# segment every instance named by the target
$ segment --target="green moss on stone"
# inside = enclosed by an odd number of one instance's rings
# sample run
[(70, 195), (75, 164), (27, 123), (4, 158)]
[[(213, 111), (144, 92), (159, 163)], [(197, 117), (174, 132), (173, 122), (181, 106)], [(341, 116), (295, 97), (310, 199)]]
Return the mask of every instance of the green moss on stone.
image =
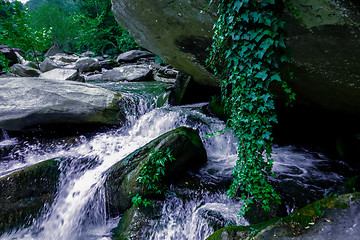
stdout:
[(0, 179), (0, 190), (0, 233), (7, 232), (20, 227), (21, 226), (30, 224), (32, 220), (39, 214), (45, 203), (51, 203), (55, 196), (55, 195), (60, 174), (59, 166), (59, 162), (54, 159), (52, 159), (31, 166), (19, 171), (13, 173)]
[(310, 223), (315, 223), (319, 219), (323, 217), (326, 211), (330, 211), (333, 209), (345, 209), (349, 207), (349, 202), (360, 200), (360, 192), (350, 194), (344, 194), (340, 196), (332, 196), (313, 203), (295, 212), (284, 218), (276, 218), (266, 222), (248, 226), (233, 226), (220, 229), (206, 239), (211, 240), (220, 240), (245, 239), (253, 237), (261, 239), (267, 239), (267, 236), (273, 236), (274, 234), (279, 237), (292, 237), (301, 234)]
[(216, 116), (220, 119), (226, 121), (228, 119), (228, 115), (225, 112), (224, 106), (221, 103), (221, 99), (218, 97), (213, 97), (211, 101), (209, 102), (209, 106), (210, 112)]

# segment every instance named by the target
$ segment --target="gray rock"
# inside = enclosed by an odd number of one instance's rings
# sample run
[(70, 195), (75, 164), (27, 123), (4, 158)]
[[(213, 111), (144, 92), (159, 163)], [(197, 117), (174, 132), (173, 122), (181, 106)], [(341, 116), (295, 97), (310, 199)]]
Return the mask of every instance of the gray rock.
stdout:
[(40, 64), (40, 71), (45, 72), (58, 68), (60, 68), (60, 66), (54, 62), (54, 61), (49, 58), (45, 58), (45, 60), (41, 63)]
[(65, 67), (72, 66), (70, 67), (75, 68), (75, 62), (79, 59), (78, 57), (74, 55), (70, 55), (63, 53), (59, 53), (49, 57), (52, 60), (61, 67)]
[(90, 81), (98, 81), (102, 80), (102, 74), (92, 74), (94, 75), (85, 76), (85, 82)]
[(102, 77), (102, 80), (107, 81), (144, 81), (151, 80), (152, 75), (151, 72), (149, 65), (124, 65), (105, 72)]
[(171, 92), (169, 96), (169, 104), (175, 106), (183, 104), (183, 99), (189, 85), (192, 79), (191, 76), (189, 76), (183, 73), (179, 73), (176, 79), (175, 83)]
[(118, 56), (116, 60), (118, 62), (134, 62), (139, 59), (141, 58), (145, 58), (155, 56), (151, 52), (138, 50), (130, 50), (130, 51), (123, 53)]
[(65, 55), (61, 55), (59, 59), (61, 61), (65, 63), (70, 63), (77, 62), (79, 59), (80, 58), (75, 55), (69, 55), (63, 54)]
[(94, 55), (95, 55), (95, 53), (90, 51), (85, 51), (87, 52), (84, 52), (80, 55), (83, 57), (90, 57)]
[(93, 63), (86, 69), (84, 69), (88, 71), (82, 71), (84, 72), (88, 72), (101, 71), (102, 68), (100, 63), (101, 62), (97, 61)]
[(153, 77), (155, 81), (167, 83), (174, 83), (176, 82), (176, 78), (169, 78), (165, 77), (161, 74), (157, 73), (155, 73)]
[(106, 175), (105, 186), (108, 198), (108, 204), (113, 214), (117, 215), (131, 206), (131, 199), (137, 194), (146, 197), (154, 194), (137, 181), (140, 173), (149, 157), (150, 150), (155, 149), (165, 153), (168, 147), (170, 149), (172, 155), (176, 160), (172, 162), (167, 162), (165, 166), (165, 179), (163, 179), (164, 183), (168, 183), (173, 176), (193, 167), (197, 167), (206, 162), (207, 158), (205, 149), (197, 132), (191, 128), (181, 127), (164, 134), (132, 153), (127, 157), (116, 164), (107, 171)]
[(53, 45), (45, 54), (44, 56), (47, 57), (53, 56), (60, 53), (64, 53), (55, 45)]
[(38, 77), (41, 73), (42, 72), (37, 69), (23, 65), (19, 64), (16, 64), (11, 67), (11, 71), (15, 74), (22, 77)]
[(79, 72), (77, 70), (73, 69), (61, 69), (58, 68), (51, 70), (41, 74), (39, 77), (42, 78), (46, 79), (61, 80), (68, 80), (73, 81), (84, 82), (84, 77), (80, 76)]
[(161, 66), (160, 64), (156, 63), (154, 65), (153, 63), (151, 67), (153, 70), (154, 76), (154, 80), (156, 81), (168, 83), (175, 83), (176, 81), (176, 76), (180, 72), (170, 67), (169, 65), (165, 66)]
[(13, 131), (23, 131), (42, 130), (37, 127), (47, 126), (50, 128), (60, 128), (63, 126), (71, 126), (75, 124), (88, 125), (120, 125), (124, 120), (124, 115), (119, 115), (120, 107), (118, 103), (121, 99), (118, 93), (92, 85), (73, 81), (52, 80), (35, 78), (0, 78), (0, 128)]
[(113, 60), (103, 60), (99, 62), (99, 63), (102, 69), (103, 68), (108, 69), (112, 69), (112, 68), (120, 66), (121, 65), (117, 62)]
[(90, 66), (95, 63), (97, 62), (97, 60), (93, 58), (81, 58), (77, 60), (75, 64), (76, 65), (76, 69), (77, 69), (81, 72), (87, 72), (91, 71)]
[(0, 78), (7, 78), (18, 77), (20, 76), (14, 75), (16, 74), (9, 72), (5, 72), (7, 73), (0, 74)]

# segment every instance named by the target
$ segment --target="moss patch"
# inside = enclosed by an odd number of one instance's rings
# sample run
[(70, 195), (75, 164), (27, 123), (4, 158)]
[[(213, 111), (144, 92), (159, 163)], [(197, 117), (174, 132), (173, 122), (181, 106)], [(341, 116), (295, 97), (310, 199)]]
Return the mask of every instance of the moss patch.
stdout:
[(30, 224), (32, 220), (39, 214), (45, 203), (51, 203), (55, 196), (55, 195), (60, 174), (59, 166), (59, 162), (54, 159), (52, 159), (34, 165), (4, 177), (0, 179), (0, 229), (0, 233), (11, 231), (13, 229), (17, 229), (22, 226)]

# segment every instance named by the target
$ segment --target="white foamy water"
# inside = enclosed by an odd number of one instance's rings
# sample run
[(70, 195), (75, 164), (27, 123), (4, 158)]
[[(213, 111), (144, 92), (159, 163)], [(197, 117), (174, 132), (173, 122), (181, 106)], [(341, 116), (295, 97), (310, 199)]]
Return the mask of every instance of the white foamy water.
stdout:
[[(107, 216), (105, 206), (106, 198), (103, 187), (104, 179), (104, 174), (111, 166), (151, 140), (168, 131), (181, 126), (187, 126), (198, 130), (200, 136), (224, 129), (225, 125), (222, 121), (208, 116), (201, 111), (202, 104), (179, 107), (145, 108), (141, 117), (133, 116), (126, 128), (100, 133), (89, 139), (82, 136), (74, 146), (68, 147), (61, 144), (54, 145), (52, 149), (43, 149), (37, 144), (27, 146), (18, 153), (22, 158), (23, 164), (33, 163), (55, 157), (63, 159), (61, 181), (56, 198), (52, 205), (47, 207), (43, 215), (30, 227), (11, 234), (1, 236), (2, 239), (54, 239), (58, 240), (101, 239), (111, 239), (110, 230), (116, 226), (118, 218), (112, 219)], [(173, 192), (188, 192), (184, 198), (180, 196), (167, 196), (161, 210), (161, 217), (152, 223), (151, 230), (147, 234), (146, 239), (204, 239), (212, 233), (219, 227), (228, 224), (248, 224), (245, 220), (237, 217), (240, 205), (239, 201), (227, 198), (223, 187), (215, 191), (206, 188), (222, 184), (231, 177), (231, 172), (236, 160), (236, 143), (230, 131), (203, 140), (208, 156), (208, 163), (194, 173), (194, 179), (199, 179), (199, 186), (192, 189), (182, 189), (172, 185)], [(343, 177), (334, 171), (323, 172), (318, 168), (320, 163), (325, 164), (328, 159), (304, 151), (300, 151), (290, 146), (274, 147), (274, 168), (276, 173), (293, 178), (304, 179), (304, 184), (310, 184), (312, 178), (327, 181), (337, 181)]]

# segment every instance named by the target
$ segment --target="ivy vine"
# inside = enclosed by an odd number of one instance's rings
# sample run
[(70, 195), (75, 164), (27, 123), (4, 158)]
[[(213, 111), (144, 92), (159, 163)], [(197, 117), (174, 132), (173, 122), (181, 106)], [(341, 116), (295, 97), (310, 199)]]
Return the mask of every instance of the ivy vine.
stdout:
[(218, 0), (218, 18), (214, 26), (213, 42), (210, 57), (208, 61), (214, 71), (222, 80), (221, 86), (222, 92), (222, 101), (229, 117), (227, 124), (233, 131), (238, 140), (238, 159), (233, 170), (233, 182), (227, 193), (231, 197), (241, 196), (244, 204), (239, 213), (244, 215), (254, 201), (261, 203), (264, 210), (270, 210), (270, 203), (280, 203), (280, 198), (268, 180), (268, 176), (271, 175), (273, 161), (271, 157), (272, 149), (272, 124), (277, 123), (277, 116), (275, 110), (274, 94), (270, 90), (271, 85), (278, 82), (291, 101), (295, 96), (280, 75), (279, 66), (288, 60), (285, 54), (285, 43), (283, 34), (284, 24), (280, 17), (283, 6), (283, 0)]
[[(155, 194), (159, 195), (164, 194), (165, 196), (169, 194), (169, 191), (163, 181), (166, 171), (165, 164), (168, 162), (176, 161), (172, 154), (170, 148), (167, 148), (165, 152), (162, 152), (158, 150), (152, 149), (149, 156), (144, 165), (136, 181), (143, 184), (148, 194)], [(132, 198), (133, 205), (138, 206), (142, 205), (146, 207), (151, 205), (150, 201), (138, 194)]]

